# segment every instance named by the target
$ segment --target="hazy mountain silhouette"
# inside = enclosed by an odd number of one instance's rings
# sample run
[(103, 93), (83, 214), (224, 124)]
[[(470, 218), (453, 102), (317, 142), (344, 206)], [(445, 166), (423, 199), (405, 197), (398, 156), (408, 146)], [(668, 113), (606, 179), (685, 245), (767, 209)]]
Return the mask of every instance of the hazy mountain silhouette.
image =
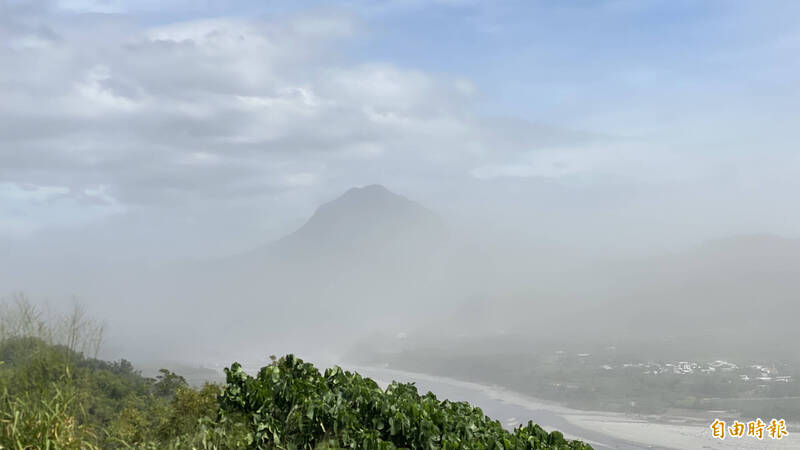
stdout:
[(391, 192), (383, 186), (375, 184), (362, 187), (351, 188), (339, 197), (320, 206), (306, 223), (296, 231), (262, 250), (272, 251), (279, 250), (283, 256), (295, 256), (311, 251), (352, 251), (362, 253), (366, 251), (385, 251), (390, 248), (397, 248), (399, 244), (413, 247), (420, 250), (427, 246), (438, 246), (446, 237), (446, 230), (439, 217), (425, 207), (402, 196)]
[[(376, 331), (392, 337), (400, 333), (439, 340), (444, 336), (485, 336), (508, 332), (518, 343), (556, 341), (615, 343), (638, 342), (641, 346), (715, 351), (727, 345), (754, 354), (767, 343), (800, 335), (793, 321), (800, 309), (795, 293), (800, 292), (800, 241), (765, 235), (735, 237), (713, 241), (688, 250), (631, 261), (612, 262), (573, 255), (565, 257), (559, 249), (513, 242), (514, 248), (505, 247), (501, 239), (449, 238), (449, 231), (434, 211), (378, 185), (350, 189), (317, 209), (295, 232), (246, 253), (199, 265), (189, 265), (162, 273), (154, 283), (136, 280), (132, 298), (146, 298), (155, 290), (159, 294), (150, 300), (163, 311), (164, 328), (221, 329), (210, 344), (221, 350), (245, 342), (260, 350), (265, 343), (297, 349), (320, 347), (319, 336), (325, 332), (331, 348)], [(194, 348), (202, 339), (198, 336), (190, 340)]]
[[(427, 208), (379, 185), (353, 188), (319, 207), (304, 225), (289, 235), (245, 253), (182, 270), (183, 275), (172, 282), (174, 295), (186, 298), (186, 306), (192, 308), (206, 307), (215, 311), (201, 314), (215, 317), (215, 322), (222, 325), (231, 342), (256, 342), (278, 335), (302, 348), (308, 329), (315, 329), (316, 346), (321, 331), (330, 330), (332, 343), (338, 339), (350, 339), (352, 330), (368, 328), (389, 328), (410, 320), (423, 305), (432, 312), (444, 297), (444, 283), (440, 268), (444, 263), (449, 234), (441, 219)], [(262, 321), (269, 317), (269, 326), (255, 326), (253, 322)], [(220, 301), (226, 306), (227, 312), (219, 312)], [(187, 286), (193, 287), (194, 293), (187, 295)], [(245, 316), (235, 311), (248, 311)]]
[(672, 351), (675, 357), (685, 357), (691, 353), (708, 356), (734, 354), (754, 357), (766, 354), (777, 342), (800, 339), (796, 318), (800, 311), (800, 240), (770, 235), (745, 235), (709, 241), (685, 250), (638, 259), (591, 265), (583, 268), (569, 269), (559, 275), (533, 270), (540, 255), (532, 254), (528, 256), (530, 262), (520, 259), (506, 261), (494, 260), (492, 270), (509, 273), (527, 268), (527, 276), (507, 277), (500, 283), (485, 283), (482, 295), (463, 299), (448, 321), (450, 336), (484, 334), (485, 339), (493, 339), (501, 333), (510, 333), (509, 341), (540, 345), (550, 341), (588, 344), (633, 346), (643, 352), (654, 351), (662, 355)]
[[(661, 343), (666, 348), (709, 354), (730, 352), (755, 356), (763, 353), (780, 340), (800, 338), (800, 332), (795, 319), (800, 312), (800, 240), (770, 235), (745, 235), (713, 240), (684, 251), (598, 268), (592, 291), (575, 323), (593, 333), (631, 341), (639, 340), (643, 346)], [(588, 280), (588, 276), (576, 274), (576, 278)]]

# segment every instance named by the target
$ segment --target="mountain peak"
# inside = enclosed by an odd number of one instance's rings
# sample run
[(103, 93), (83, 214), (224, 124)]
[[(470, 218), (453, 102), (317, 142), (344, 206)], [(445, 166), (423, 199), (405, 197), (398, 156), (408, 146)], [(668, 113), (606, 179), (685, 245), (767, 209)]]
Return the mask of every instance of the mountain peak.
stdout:
[(415, 203), (402, 196), (392, 192), (380, 184), (373, 184), (362, 187), (354, 187), (349, 189), (337, 198), (320, 206), (317, 210), (314, 215), (320, 214), (327, 210), (342, 208), (387, 208), (391, 209), (398, 208), (402, 208)]
[(423, 234), (438, 233), (443, 227), (437, 215), (423, 206), (391, 191), (378, 183), (365, 186), (351, 188), (335, 199), (320, 206), (306, 223), (289, 237), (294, 240), (298, 239), (319, 244), (337, 242), (347, 245), (356, 241), (371, 240), (381, 241), (394, 239), (400, 236), (425, 230)]
[(360, 193), (388, 194), (392, 195), (396, 195), (380, 184), (372, 184), (361, 187), (353, 187), (347, 190), (342, 196), (351, 195), (356, 195)]

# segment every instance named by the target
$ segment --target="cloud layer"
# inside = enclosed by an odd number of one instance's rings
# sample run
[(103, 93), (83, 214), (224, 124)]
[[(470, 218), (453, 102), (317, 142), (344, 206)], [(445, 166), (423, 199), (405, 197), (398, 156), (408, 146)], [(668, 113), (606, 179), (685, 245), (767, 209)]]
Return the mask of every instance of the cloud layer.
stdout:
[[(494, 145), (509, 136), (466, 113), (476, 88), (464, 78), (433, 75), (387, 62), (351, 61), (337, 53), (337, 43), (357, 36), (360, 22), (352, 16), (305, 13), (273, 21), (227, 18), (195, 20), (147, 26), (128, 15), (80, 13), (49, 7), (5, 5), (4, 46), (0, 49), (3, 66), (0, 112), (0, 176), (7, 186), (5, 201), (36, 200), (36, 192), (53, 188), (61, 192), (55, 202), (106, 204), (110, 214), (138, 207), (163, 206), (181, 207), (197, 202), (233, 201), (328, 182), (340, 187), (359, 181), (358, 173), (376, 165), (402, 171), (425, 165), (464, 172), (493, 152), (507, 150)], [(527, 147), (573, 139), (565, 132), (528, 133)], [(47, 215), (33, 212), (30, 217), (32, 230)], [(74, 207), (73, 214), (97, 218), (97, 213)], [(526, 124), (517, 124), (524, 136)], [(66, 215), (52, 216), (57, 223)]]
[[(194, 2), (159, 3), (114, 1), (0, 2), (0, 220), (0, 238), (30, 236), (47, 229), (87, 226), (109, 220), (171, 228), (177, 234), (187, 221), (215, 231), (230, 226), (247, 235), (237, 245), (258, 240), (257, 233), (280, 234), (320, 203), (353, 185), (381, 182), (438, 207), (470, 205), (469, 196), (479, 192), (510, 206), (520, 191), (535, 199), (546, 195), (549, 215), (612, 202), (617, 190), (652, 192), (665, 208), (752, 187), (748, 201), (774, 197), (799, 186), (792, 172), (800, 167), (787, 144), (792, 128), (792, 97), (777, 96), (796, 76), (796, 63), (764, 69), (796, 48), (800, 41), (782, 32), (733, 49), (711, 40), (700, 25), (728, 34), (737, 16), (748, 34), (761, 29), (766, 14), (712, 4), (702, 11), (682, 2), (668, 8), (671, 15), (655, 24), (655, 13), (667, 11), (668, 3), (615, 1), (567, 7), (538, 2), (534, 6), (513, 2), (344, 2), (336, 8), (307, 5), (257, 15), (253, 2), (235, 2), (229, 15)], [(686, 60), (695, 53), (654, 38), (645, 45), (626, 47), (615, 27), (643, 37), (649, 23), (659, 31), (683, 32), (707, 57), (696, 65), (697, 77), (692, 79)], [(544, 20), (537, 28), (525, 25), (535, 12), (570, 33), (553, 35)], [(439, 18), (464, 32), (464, 46), (454, 41)], [(746, 61), (757, 63), (746, 76), (732, 74), (731, 68)], [(730, 206), (723, 222), (748, 222)], [(756, 146), (768, 146), (773, 163), (759, 156)], [(757, 98), (737, 97), (747, 86), (756, 89)], [(416, 47), (412, 51), (392, 37), (399, 33)], [(550, 115), (554, 126), (524, 119)], [(646, 217), (652, 205), (630, 209)]]

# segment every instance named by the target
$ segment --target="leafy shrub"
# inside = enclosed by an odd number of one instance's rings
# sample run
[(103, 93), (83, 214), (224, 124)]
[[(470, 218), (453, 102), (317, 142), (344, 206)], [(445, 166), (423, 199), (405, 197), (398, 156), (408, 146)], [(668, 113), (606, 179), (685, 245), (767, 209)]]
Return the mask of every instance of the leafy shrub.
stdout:
[(259, 448), (333, 448), (338, 447), (368, 449), (418, 448), (467, 449), (590, 449), (589, 445), (576, 441), (566, 441), (560, 432), (548, 433), (536, 424), (529, 423), (510, 432), (483, 414), (480, 409), (463, 402), (440, 401), (431, 392), (420, 397), (414, 384), (393, 383), (384, 391), (372, 380), (336, 367), (326, 370), (323, 375), (312, 365), (288, 354), (276, 363), (261, 369), (256, 377), (248, 376), (237, 363), (225, 370), (227, 384), (220, 398), (222, 417), (234, 417), (245, 421), (252, 435), (253, 445)]

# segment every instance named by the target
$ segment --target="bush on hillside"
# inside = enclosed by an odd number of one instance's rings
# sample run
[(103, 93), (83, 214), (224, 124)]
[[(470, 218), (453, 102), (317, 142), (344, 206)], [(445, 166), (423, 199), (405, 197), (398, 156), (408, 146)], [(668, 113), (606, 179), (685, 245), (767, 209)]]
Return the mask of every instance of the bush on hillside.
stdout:
[(431, 393), (420, 396), (413, 384), (392, 383), (384, 391), (371, 379), (335, 367), (322, 374), (312, 365), (289, 354), (270, 366), (262, 368), (256, 377), (247, 376), (238, 363), (226, 370), (226, 386), (220, 398), (222, 413), (245, 420), (250, 429), (254, 445), (260, 448), (293, 448), (312, 449), (320, 446), (371, 449), (415, 448), (420, 449), (589, 449), (589, 445), (576, 441), (566, 441), (558, 431), (549, 433), (531, 422), (510, 432), (504, 429), (498, 421), (489, 419), (480, 409), (463, 402), (440, 401)]

